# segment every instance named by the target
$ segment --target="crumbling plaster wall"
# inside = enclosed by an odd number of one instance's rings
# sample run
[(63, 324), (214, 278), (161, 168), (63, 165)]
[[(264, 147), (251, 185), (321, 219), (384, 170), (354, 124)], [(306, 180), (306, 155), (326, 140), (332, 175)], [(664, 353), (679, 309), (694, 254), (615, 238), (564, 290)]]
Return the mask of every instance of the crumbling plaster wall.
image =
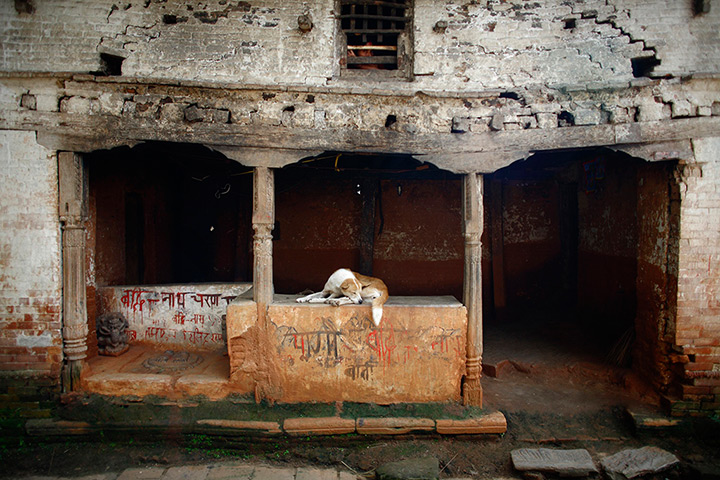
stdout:
[[(647, 51), (655, 52), (660, 63), (653, 70), (653, 75), (658, 77), (670, 75), (679, 76), (697, 73), (716, 73), (720, 68), (720, 38), (717, 33), (720, 22), (720, 10), (715, 2), (696, 2), (692, 0), (668, 0), (658, 1), (636, 0), (606, 0), (607, 4), (615, 9), (613, 23), (619, 26), (634, 41), (642, 41)], [(710, 12), (705, 13), (697, 12), (697, 3), (711, 4)]]
[[(99, 1), (25, 0), (0, 4), (0, 50), (0, 70), (11, 72), (97, 72), (103, 70), (100, 53), (123, 57), (122, 75), (159, 79), (217, 81), (241, 84), (282, 85), (332, 85), (340, 72), (334, 0), (311, 0), (304, 2), (223, 0), (171, 2), (153, 0)], [(414, 82), (418, 88), (439, 87), (461, 91), (492, 88), (510, 89), (531, 86), (614, 85), (627, 86), (633, 79), (631, 58), (658, 56), (658, 74), (683, 75), (694, 72), (717, 72), (720, 68), (720, 41), (715, 32), (720, 19), (718, 8), (696, 16), (691, 0), (620, 1), (616, 0), (545, 1), (509, 0), (464, 1), (454, 0), (414, 0)], [(303, 34), (298, 27), (298, 16), (308, 15), (314, 24), (312, 30)], [(446, 28), (435, 28), (438, 22), (445, 22)]]
[[(3, 385), (13, 384), (8, 378), (16, 375), (57, 377), (62, 359), (61, 306), (60, 228), (58, 218), (57, 156), (37, 143), (33, 132), (0, 131), (0, 374)], [(7, 393), (2, 389), (0, 396)]]

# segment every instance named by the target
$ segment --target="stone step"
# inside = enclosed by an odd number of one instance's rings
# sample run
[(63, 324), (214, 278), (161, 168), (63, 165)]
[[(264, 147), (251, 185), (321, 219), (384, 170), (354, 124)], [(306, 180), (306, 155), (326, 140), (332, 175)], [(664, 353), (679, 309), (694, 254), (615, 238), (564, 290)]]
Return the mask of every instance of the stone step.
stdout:
[[(507, 420), (501, 412), (496, 411), (461, 419), (402, 417), (372, 417), (346, 418), (338, 416), (326, 417), (309, 417), (289, 418), (279, 421), (264, 421), (260, 419), (251, 421), (228, 419), (206, 418), (175, 425), (175, 429), (181, 432), (201, 434), (243, 436), (271, 436), (278, 435), (303, 436), (357, 434), (368, 435), (396, 435), (412, 433), (420, 433), (448, 435), (477, 435), (502, 434), (507, 431)], [(47, 418), (27, 420), (25, 430), (28, 435), (53, 437), (90, 435), (102, 432), (126, 432), (136, 429), (165, 431), (168, 427), (163, 423), (138, 425), (133, 423), (95, 423)]]

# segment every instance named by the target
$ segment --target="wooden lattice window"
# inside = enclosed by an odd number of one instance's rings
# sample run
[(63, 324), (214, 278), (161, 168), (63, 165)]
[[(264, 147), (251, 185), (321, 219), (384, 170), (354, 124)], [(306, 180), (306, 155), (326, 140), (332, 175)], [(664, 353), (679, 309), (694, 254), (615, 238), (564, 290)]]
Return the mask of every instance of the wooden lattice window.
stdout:
[(346, 69), (400, 70), (405, 68), (407, 63), (407, 55), (406, 48), (408, 27), (410, 23), (409, 14), (410, 7), (409, 0), (388, 0), (384, 1), (368, 0), (340, 0), (341, 8), (340, 12), (341, 28), (345, 35), (346, 45)]

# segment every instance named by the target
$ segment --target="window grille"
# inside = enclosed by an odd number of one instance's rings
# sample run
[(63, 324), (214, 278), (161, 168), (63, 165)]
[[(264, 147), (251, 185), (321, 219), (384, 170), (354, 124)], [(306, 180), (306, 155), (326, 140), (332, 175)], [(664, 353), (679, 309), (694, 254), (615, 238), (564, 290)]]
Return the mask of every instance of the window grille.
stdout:
[(374, 69), (397, 70), (404, 67), (403, 48), (400, 39), (406, 34), (406, 30), (409, 24), (409, 11), (408, 0), (388, 0), (384, 1), (368, 0), (341, 0), (341, 9), (340, 13), (341, 27), (346, 37), (346, 69)]

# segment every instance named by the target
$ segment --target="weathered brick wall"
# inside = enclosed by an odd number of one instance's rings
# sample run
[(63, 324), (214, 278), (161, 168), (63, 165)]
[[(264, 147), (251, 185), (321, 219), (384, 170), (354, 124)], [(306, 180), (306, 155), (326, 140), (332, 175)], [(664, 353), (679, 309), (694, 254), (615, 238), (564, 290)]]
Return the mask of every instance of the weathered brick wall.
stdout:
[(56, 385), (62, 358), (60, 252), (60, 236), (57, 200), (57, 162), (55, 154), (38, 145), (33, 132), (0, 131), (0, 277), (0, 386), (0, 408), (26, 408), (39, 400), (35, 395), (44, 395), (28, 387), (28, 383), (52, 390)]
[[(262, 2), (189, 0), (182, 2), (136, 1), (119, 4), (110, 0), (40, 1), (1, 2), (0, 7), (0, 71), (96, 72), (102, 69), (100, 53), (126, 58), (121, 66), (123, 75), (169, 79), (222, 81), (236, 83), (325, 85), (340, 73), (333, 0), (301, 2), (266, 0)], [(438, 85), (455, 90), (494, 88), (512, 89), (525, 86), (626, 85), (633, 79), (631, 59), (657, 56), (659, 74), (682, 74), (720, 70), (720, 41), (715, 34), (720, 17), (717, 7), (706, 14), (695, 15), (691, 0), (619, 1), (588, 0), (575, 2), (510, 0), (467, 1), (415, 0), (414, 5), (414, 72), (417, 85), (423, 89)], [(303, 34), (298, 28), (299, 15), (310, 15), (314, 28)], [(433, 28), (438, 22), (446, 22), (445, 30)]]
[(679, 204), (680, 200), (676, 182), (673, 176), (675, 169), (674, 161), (660, 164), (644, 163), (637, 166), (637, 257), (635, 337), (633, 352), (633, 369), (663, 394), (677, 395), (679, 390), (677, 383), (676, 370), (672, 363), (674, 339), (677, 296), (677, 280)]
[(681, 193), (682, 197), (680, 224), (677, 322), (675, 342), (686, 356), (682, 384), (682, 401), (674, 404), (675, 412), (720, 411), (720, 253), (720, 169), (720, 137), (693, 141), (697, 163), (686, 165), (682, 174)]

